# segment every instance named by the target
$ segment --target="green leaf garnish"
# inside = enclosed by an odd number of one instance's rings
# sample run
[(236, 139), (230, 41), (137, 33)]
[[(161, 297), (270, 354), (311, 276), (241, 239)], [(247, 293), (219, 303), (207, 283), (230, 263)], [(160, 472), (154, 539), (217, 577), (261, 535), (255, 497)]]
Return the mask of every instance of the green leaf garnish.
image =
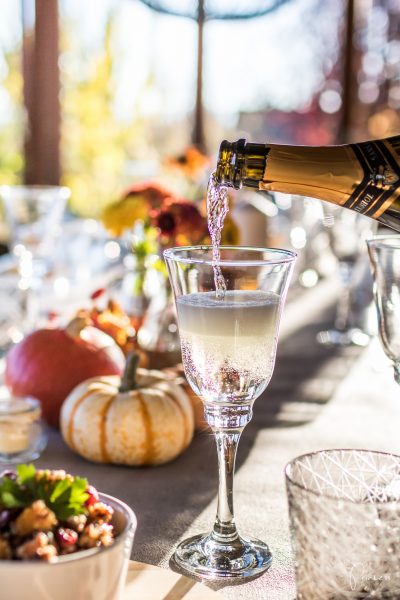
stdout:
[(42, 499), (47, 507), (53, 511), (59, 520), (64, 520), (68, 517), (87, 513), (85, 503), (89, 496), (87, 492), (88, 483), (85, 478), (68, 476), (63, 479), (52, 479), (47, 471), (36, 471), (33, 464), (17, 466), (16, 480), (6, 476), (0, 477), (0, 508), (16, 508), (29, 506), (36, 500)]
[(7, 477), (2, 479), (2, 483), (0, 486), (0, 505), (2, 505), (6, 508), (12, 508), (25, 506), (24, 497), (21, 489), (17, 482)]
[(23, 506), (24, 506), (23, 502), (18, 500), (19, 499), (10, 492), (4, 491), (1, 495), (1, 499), (4, 504), (7, 508), (17, 508)]
[(16, 470), (17, 472), (19, 482), (23, 485), (24, 484), (28, 481), (33, 479), (35, 475), (36, 470), (33, 464), (20, 464), (22, 465), (18, 465)]

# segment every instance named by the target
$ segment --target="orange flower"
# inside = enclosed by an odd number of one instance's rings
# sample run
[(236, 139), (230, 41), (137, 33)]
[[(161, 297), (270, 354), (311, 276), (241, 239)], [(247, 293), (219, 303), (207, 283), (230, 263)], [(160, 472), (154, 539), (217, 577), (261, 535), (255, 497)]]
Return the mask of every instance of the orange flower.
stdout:
[(204, 170), (209, 168), (210, 162), (210, 158), (194, 146), (190, 146), (185, 149), (184, 153), (175, 157), (167, 159), (165, 163), (168, 167), (172, 167), (178, 170), (191, 179), (196, 179), (203, 174)]

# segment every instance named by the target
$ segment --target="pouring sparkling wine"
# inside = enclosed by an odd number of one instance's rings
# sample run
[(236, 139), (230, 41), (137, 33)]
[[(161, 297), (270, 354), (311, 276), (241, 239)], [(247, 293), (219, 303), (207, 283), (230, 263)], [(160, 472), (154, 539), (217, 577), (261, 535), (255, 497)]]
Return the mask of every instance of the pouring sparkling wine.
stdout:
[(211, 533), (197, 535), (180, 543), (174, 554), (174, 560), (181, 568), (195, 575), (212, 579), (232, 577), (243, 578), (253, 576), (267, 570), (273, 558), (265, 542), (240, 536), (235, 525), (233, 505), (233, 478), (237, 446), (243, 428), (251, 420), (253, 403), (265, 390), (271, 378), (275, 361), (279, 324), (296, 254), (286, 250), (244, 247), (220, 246), (223, 222), (228, 210), (228, 191), (218, 184), (214, 173), (210, 178), (207, 197), (208, 217), (212, 246), (172, 248), (164, 252), (176, 303), (183, 362), (186, 376), (192, 388), (203, 400), (205, 417), (216, 438), (219, 468), (219, 482), (217, 514)]

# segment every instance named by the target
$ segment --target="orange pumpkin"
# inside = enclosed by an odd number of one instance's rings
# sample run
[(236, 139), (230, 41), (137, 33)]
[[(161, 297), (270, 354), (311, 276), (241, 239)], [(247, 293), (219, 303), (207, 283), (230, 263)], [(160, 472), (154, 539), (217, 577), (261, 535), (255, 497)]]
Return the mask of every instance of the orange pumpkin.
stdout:
[(95, 462), (123, 464), (135, 466), (163, 464), (173, 459), (186, 449), (192, 439), (194, 430), (194, 416), (190, 400), (181, 387), (160, 371), (137, 368), (138, 356), (128, 356), (127, 365), (122, 380), (117, 376), (92, 377), (76, 387), (67, 398), (62, 406), (60, 424), (63, 437), (67, 444), (80, 455)]
[(197, 431), (203, 431), (209, 429), (209, 426), (204, 416), (204, 405), (200, 398), (192, 389), (187, 380), (184, 372), (183, 365), (180, 363), (172, 367), (163, 369), (163, 372), (167, 374), (171, 378), (182, 387), (188, 396), (191, 402), (194, 413), (195, 429)]

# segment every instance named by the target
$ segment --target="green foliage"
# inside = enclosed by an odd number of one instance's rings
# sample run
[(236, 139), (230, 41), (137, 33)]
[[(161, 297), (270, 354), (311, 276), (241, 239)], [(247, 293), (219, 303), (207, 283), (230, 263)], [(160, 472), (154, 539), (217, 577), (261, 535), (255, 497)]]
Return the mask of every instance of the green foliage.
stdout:
[(20, 62), (21, 49), (19, 46), (11, 50), (0, 52), (1, 57), (5, 67), (4, 72), (5, 74), (0, 84), (7, 96), (9, 106), (6, 108), (9, 113), (8, 118), (0, 124), (0, 183), (13, 184), (20, 183), (24, 166), (23, 151), (23, 127), (24, 121), (23, 117), (22, 98), (23, 83)]
[(68, 476), (63, 479), (50, 479), (46, 470), (37, 472), (33, 464), (26, 465), (22, 464), (17, 467), (17, 476), (15, 480), (5, 475), (0, 480), (0, 505), (4, 508), (20, 508), (29, 506), (36, 500), (42, 500), (55, 514), (59, 520), (64, 520), (71, 516), (82, 514), (86, 512), (85, 503), (88, 498), (87, 488), (89, 483), (84, 478)]
[(142, 143), (146, 138), (143, 122), (132, 106), (132, 120), (124, 123), (115, 116), (115, 90), (118, 84), (115, 74), (115, 58), (113, 50), (114, 16), (111, 12), (108, 18), (102, 47), (89, 58), (81, 54), (76, 55), (76, 48), (80, 48), (79, 40), (74, 40), (74, 33), (69, 29), (64, 27), (63, 56), (61, 75), (62, 79), (62, 131), (61, 146), (63, 170), (63, 183), (72, 189), (71, 210), (81, 216), (98, 217), (105, 206), (120, 196), (127, 161), (139, 150), (134, 147), (139, 138)]
[(136, 258), (138, 263), (146, 269), (146, 264), (147, 258), (157, 253), (158, 249), (157, 237), (158, 233), (156, 229), (150, 226), (144, 226), (143, 231), (141, 236), (133, 236), (132, 243), (132, 252)]
[[(125, 119), (116, 116), (115, 99), (119, 84), (118, 73), (121, 58), (117, 53), (117, 12), (110, 11), (106, 24), (103, 43), (97, 50), (84, 48), (81, 29), (63, 18), (61, 22), (60, 60), (61, 94), (61, 145), (62, 183), (72, 189), (71, 210), (79, 216), (98, 217), (106, 205), (119, 198), (124, 187), (133, 181), (126, 176), (128, 161), (141, 160), (158, 160), (160, 151), (166, 154), (171, 152), (170, 144), (180, 147), (177, 126), (173, 124), (173, 135), (161, 115), (144, 116), (142, 108), (150, 91), (154, 91), (156, 84), (151, 70), (131, 107), (131, 118)], [(23, 82), (21, 52), (21, 43), (8, 50), (0, 47), (0, 89), (8, 98), (7, 112), (3, 112), (0, 119), (0, 183), (16, 184), (21, 182), (24, 168), (23, 146), (24, 130), (27, 124), (23, 100)], [(131, 64), (134, 70), (135, 62), (141, 57), (134, 57)]]

